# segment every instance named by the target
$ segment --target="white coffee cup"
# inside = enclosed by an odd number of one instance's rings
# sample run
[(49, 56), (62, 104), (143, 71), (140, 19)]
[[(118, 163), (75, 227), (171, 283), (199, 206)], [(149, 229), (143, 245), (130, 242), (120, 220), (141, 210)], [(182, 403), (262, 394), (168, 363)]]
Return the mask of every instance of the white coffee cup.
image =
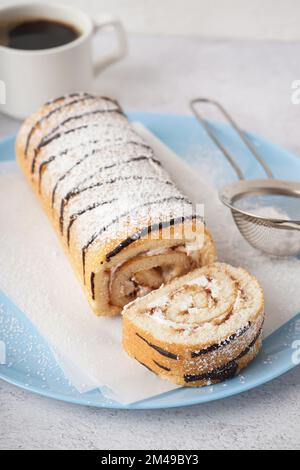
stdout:
[[(0, 9), (0, 22), (9, 22), (19, 18), (25, 19), (27, 18), (50, 19), (73, 25), (81, 33), (77, 39), (65, 45), (49, 49), (39, 50), (23, 50), (0, 46), (0, 111), (13, 117), (22, 119), (28, 116), (42, 104), (53, 98), (75, 91), (93, 91), (94, 78), (106, 67), (119, 60), (125, 56), (127, 51), (127, 43), (125, 31), (120, 21), (112, 15), (106, 14), (92, 20), (85, 13), (70, 6), (48, 5), (35, 3), (9, 7)], [(117, 51), (113, 54), (101, 57), (94, 64), (92, 56), (92, 40), (94, 33), (105, 28), (113, 28), (116, 33), (118, 42)]]

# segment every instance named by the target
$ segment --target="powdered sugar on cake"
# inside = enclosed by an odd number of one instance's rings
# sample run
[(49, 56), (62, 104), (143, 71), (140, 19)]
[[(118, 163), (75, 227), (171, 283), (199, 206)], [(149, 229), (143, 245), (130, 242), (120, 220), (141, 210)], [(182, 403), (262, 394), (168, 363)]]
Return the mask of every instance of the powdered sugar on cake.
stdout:
[[(94, 98), (89, 95), (81, 94), (72, 98), (65, 98), (65, 102), (50, 106), (47, 119), (42, 119), (35, 130), (30, 129), (30, 141), (28, 149), (29, 164), (33, 165), (33, 179), (40, 179), (40, 191), (52, 200), (56, 213), (63, 216), (62, 228), (66, 236), (68, 228), (71, 242), (82, 248), (95, 236), (103, 228), (101, 242), (118, 238), (119, 234), (128, 226), (128, 217), (130, 217), (130, 224), (135, 230), (148, 224), (151, 210), (151, 219), (157, 222), (181, 216), (191, 205), (170, 180), (166, 172), (162, 169), (153, 152), (134, 130), (115, 102), (108, 99)], [(63, 214), (59, 211), (64, 204)], [(70, 221), (74, 219), (70, 230)]]

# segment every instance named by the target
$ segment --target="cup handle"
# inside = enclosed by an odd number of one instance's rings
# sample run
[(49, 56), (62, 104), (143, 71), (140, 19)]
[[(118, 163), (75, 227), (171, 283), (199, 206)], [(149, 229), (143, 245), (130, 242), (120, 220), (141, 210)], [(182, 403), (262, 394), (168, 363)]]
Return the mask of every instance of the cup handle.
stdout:
[(94, 75), (97, 76), (107, 67), (121, 59), (126, 56), (128, 50), (126, 33), (123, 25), (118, 18), (113, 15), (109, 14), (104, 14), (94, 20), (95, 28), (95, 34), (101, 30), (106, 29), (114, 29), (117, 37), (118, 44), (116, 52), (111, 54), (104, 58), (97, 61), (94, 65)]

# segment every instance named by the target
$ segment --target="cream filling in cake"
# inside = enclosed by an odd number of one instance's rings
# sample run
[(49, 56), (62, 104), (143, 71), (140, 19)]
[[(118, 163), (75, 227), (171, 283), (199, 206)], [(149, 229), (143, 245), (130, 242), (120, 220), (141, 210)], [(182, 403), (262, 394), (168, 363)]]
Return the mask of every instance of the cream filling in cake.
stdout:
[[(199, 251), (191, 251), (191, 244), (181, 244), (168, 247), (163, 247), (150, 249), (135, 256), (129, 260), (123, 261), (110, 269), (109, 278), (109, 290), (112, 304), (120, 302), (122, 306), (130, 302), (136, 298), (145, 296), (153, 290), (158, 288), (175, 278), (185, 274), (195, 268), (200, 266), (199, 257)], [(120, 295), (115, 298), (116, 285)], [(139, 269), (142, 265), (144, 269)]]

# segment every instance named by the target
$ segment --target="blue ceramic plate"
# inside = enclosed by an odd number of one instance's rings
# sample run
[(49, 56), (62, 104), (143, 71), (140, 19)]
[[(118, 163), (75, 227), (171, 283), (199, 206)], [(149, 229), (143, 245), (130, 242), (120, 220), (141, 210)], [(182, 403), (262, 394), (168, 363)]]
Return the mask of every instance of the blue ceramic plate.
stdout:
[[(225, 383), (201, 389), (193, 389), (183, 388), (128, 406), (107, 400), (98, 390), (81, 395), (70, 385), (57, 364), (47, 344), (20, 310), (0, 291), (0, 363), (1, 361), (1, 346), (6, 345), (6, 365), (0, 365), (0, 378), (27, 390), (49, 397), (68, 402), (102, 408), (151, 409), (177, 407), (203, 403), (227, 397), (252, 389), (277, 377), (295, 367), (293, 360), (293, 342), (300, 340), (300, 313), (296, 312), (294, 318), (265, 340), (261, 354), (243, 373), (243, 377), (237, 377)], [(130, 113), (130, 118), (141, 122), (176, 152), (193, 165), (190, 148), (210, 149), (212, 144), (204, 131), (192, 117), (141, 113)], [(260, 148), (261, 152), (277, 177), (293, 180), (300, 180), (300, 159), (287, 151), (256, 136), (248, 135)], [(212, 124), (223, 142), (233, 151), (249, 178), (262, 176), (261, 171), (230, 128), (222, 124)], [(0, 161), (14, 160), (14, 136), (0, 143)], [(233, 178), (230, 167), (219, 158), (224, 167), (224, 172)]]

